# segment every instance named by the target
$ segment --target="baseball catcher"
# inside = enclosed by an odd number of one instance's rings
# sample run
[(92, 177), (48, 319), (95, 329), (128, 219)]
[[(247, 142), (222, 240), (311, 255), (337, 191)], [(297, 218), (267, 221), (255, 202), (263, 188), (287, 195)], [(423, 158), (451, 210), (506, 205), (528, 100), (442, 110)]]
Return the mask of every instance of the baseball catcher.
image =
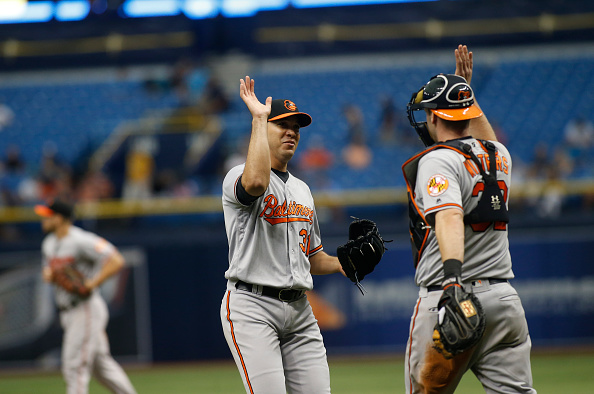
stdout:
[[(525, 315), (516, 291), (509, 280), (514, 278), (508, 240), (508, 202), (512, 170), (512, 158), (505, 145), (498, 141), (495, 132), (477, 102), (470, 84), (472, 73), (472, 54), (466, 46), (460, 45), (455, 51), (456, 73), (434, 75), (420, 90), (413, 93), (407, 108), (408, 119), (426, 148), (413, 156), (402, 165), (409, 201), (409, 228), (415, 268), (415, 283), (419, 288), (419, 295), (412, 314), (405, 363), (405, 392), (410, 393), (454, 393), (466, 371), (481, 371), (476, 376), (487, 392), (501, 392), (535, 394), (530, 367), (531, 342)], [(418, 122), (413, 116), (418, 110), (426, 121)], [(500, 302), (508, 297), (515, 302)]]
[(461, 262), (453, 258), (444, 262), (444, 268), (445, 278), (442, 284), (443, 292), (438, 303), (438, 321), (435, 326), (433, 334), (434, 348), (444, 355), (445, 359), (450, 359), (475, 345), (482, 337), (485, 329), (486, 321), (483, 309), (477, 297), (471, 293), (466, 293), (460, 284), (461, 268)]
[(349, 225), (349, 240), (346, 244), (342, 245), (337, 248), (337, 255), (341, 265), (347, 277), (358, 286), (359, 290), (364, 294), (364, 289), (360, 283), (364, 277), (373, 271), (375, 267), (380, 261), (386, 249), (382, 238), (378, 230), (376, 223), (367, 219), (356, 219)]
[(81, 272), (71, 265), (67, 265), (62, 268), (55, 270), (52, 275), (53, 282), (67, 291), (84, 299), (89, 297), (91, 293), (90, 289), (86, 286), (84, 277)]

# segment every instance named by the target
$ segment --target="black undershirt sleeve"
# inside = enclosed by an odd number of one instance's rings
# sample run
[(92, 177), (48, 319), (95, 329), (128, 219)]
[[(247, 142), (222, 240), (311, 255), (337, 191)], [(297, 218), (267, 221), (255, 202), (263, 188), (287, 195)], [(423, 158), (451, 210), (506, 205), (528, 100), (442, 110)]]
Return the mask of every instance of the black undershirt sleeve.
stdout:
[(254, 201), (258, 199), (260, 196), (253, 196), (248, 193), (245, 189), (242, 184), (241, 179), (241, 175), (236, 183), (236, 194), (238, 201), (242, 204), (247, 206), (251, 205)]

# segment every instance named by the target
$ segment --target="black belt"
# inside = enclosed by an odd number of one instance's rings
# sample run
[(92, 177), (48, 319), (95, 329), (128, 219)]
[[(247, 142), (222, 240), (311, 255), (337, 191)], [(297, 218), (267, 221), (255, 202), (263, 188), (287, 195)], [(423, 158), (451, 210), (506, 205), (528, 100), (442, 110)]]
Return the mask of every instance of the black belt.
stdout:
[[(261, 294), (281, 301), (290, 303), (299, 299), (305, 294), (305, 290), (292, 289), (286, 288), (285, 289), (263, 286), (258, 286), (262, 289)], [(241, 290), (252, 292), (254, 285), (241, 281), (237, 281), (236, 285), (236, 289)]]
[(73, 300), (67, 305), (63, 305), (58, 306), (58, 310), (61, 312), (67, 311), (75, 307), (79, 304), (80, 300)]
[[(491, 278), (486, 280), (490, 281), (489, 282), (489, 284), (508, 283), (508, 280), (506, 279)], [(433, 285), (427, 287), (427, 291), (430, 292), (434, 291), (438, 291), (442, 290), (442, 286), (440, 285)], [(471, 282), (474, 284), (475, 281)]]

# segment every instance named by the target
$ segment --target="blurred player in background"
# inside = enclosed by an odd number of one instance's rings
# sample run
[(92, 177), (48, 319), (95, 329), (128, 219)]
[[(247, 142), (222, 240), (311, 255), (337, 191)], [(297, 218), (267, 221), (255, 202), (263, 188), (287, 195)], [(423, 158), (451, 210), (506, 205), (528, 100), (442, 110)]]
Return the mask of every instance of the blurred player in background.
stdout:
[[(472, 53), (463, 45), (456, 50), (456, 75), (437, 75), (412, 96), (408, 111), (411, 123), (428, 149), (408, 160), (403, 167), (409, 193), (412, 241), (416, 267), (415, 282), (421, 288), (411, 322), (405, 362), (405, 377), (406, 393), (453, 393), (465, 372), (471, 369), (488, 393), (534, 393), (530, 361), (531, 342), (524, 312), (519, 296), (508, 280), (514, 277), (509, 249), (507, 225), (507, 201), (512, 169), (511, 157), (505, 146), (497, 141), (494, 131), (476, 103), (469, 84), (472, 76)], [(479, 314), (486, 317), (474, 342), (459, 352), (449, 353), (442, 345), (449, 340), (439, 335), (446, 312), (445, 306), (455, 305), (455, 300), (469, 294), (477, 300)], [(448, 327), (455, 329), (466, 324), (468, 319), (477, 315), (476, 310), (466, 304), (457, 310), (458, 323)], [(424, 111), (427, 118), (426, 123), (417, 122), (412, 112), (417, 110)], [(466, 334), (473, 335), (473, 329), (467, 329)]]
[(223, 206), (229, 246), (229, 268), (225, 274), (228, 284), (221, 306), (221, 320), (225, 337), (239, 370), (247, 393), (296, 393), (309, 394), (330, 393), (330, 379), (325, 347), (321, 333), (305, 292), (313, 288), (312, 274), (344, 273), (337, 257), (330, 256), (323, 251), (319, 227), (312, 195), (308, 186), (287, 171), (287, 165), (294, 154), (300, 140), (300, 129), (312, 123), (310, 115), (298, 111), (297, 106), (289, 100), (267, 98), (263, 105), (254, 94), (254, 81), (247, 77), (240, 82), (240, 95), (253, 116), (251, 137), (246, 162), (231, 169), (223, 181)]
[[(91, 374), (103, 385), (114, 393), (123, 394), (134, 394), (135, 390), (122, 368), (111, 356), (107, 336), (105, 330), (109, 319), (107, 306), (97, 289), (106, 280), (121, 270), (125, 262), (123, 257), (113, 245), (101, 237), (72, 225), (73, 206), (63, 201), (57, 200), (49, 205), (37, 205), (34, 210), (41, 218), (42, 231), (47, 234), (42, 244), (43, 269), (42, 273), (44, 281), (55, 284), (55, 298), (60, 314), (60, 321), (64, 332), (62, 348), (62, 370), (68, 394), (78, 394), (87, 393)], [(63, 272), (78, 272), (83, 283), (77, 283), (77, 278), (68, 279)]]

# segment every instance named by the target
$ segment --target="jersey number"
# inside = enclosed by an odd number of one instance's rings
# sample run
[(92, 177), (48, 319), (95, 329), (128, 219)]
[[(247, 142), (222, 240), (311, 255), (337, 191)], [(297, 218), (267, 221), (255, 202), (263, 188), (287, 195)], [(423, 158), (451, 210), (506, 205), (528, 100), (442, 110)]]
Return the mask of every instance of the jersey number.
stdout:
[(300, 247), (306, 256), (310, 255), (309, 254), (311, 238), (306, 229), (302, 229), (299, 233), (299, 235), (303, 238), (303, 242), (300, 242)]
[[(473, 231), (478, 232), (485, 232), (492, 222), (482, 222), (480, 223), (471, 224)], [(503, 191), (503, 198), (505, 203), (507, 204), (508, 194), (508, 189), (507, 185), (504, 180), (499, 180), (498, 183), (499, 188)], [(476, 184), (473, 190), (472, 195), (473, 197), (477, 197), (479, 193), (483, 191), (485, 186), (482, 181)], [(507, 223), (499, 221), (495, 221), (493, 226), (494, 230), (504, 231), (507, 230)]]

